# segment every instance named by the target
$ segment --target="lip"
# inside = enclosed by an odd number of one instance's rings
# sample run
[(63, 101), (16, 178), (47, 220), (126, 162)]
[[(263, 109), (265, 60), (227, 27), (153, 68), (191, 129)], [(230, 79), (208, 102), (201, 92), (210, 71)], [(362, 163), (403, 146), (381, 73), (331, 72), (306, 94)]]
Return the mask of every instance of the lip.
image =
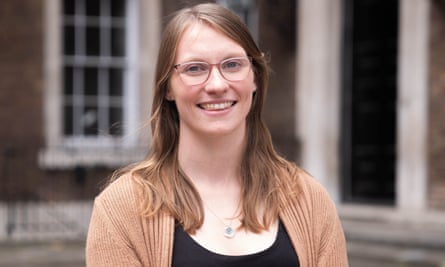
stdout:
[(212, 102), (199, 103), (197, 106), (201, 109), (207, 111), (221, 111), (226, 110), (230, 108), (236, 104), (236, 101), (228, 100), (224, 101)]

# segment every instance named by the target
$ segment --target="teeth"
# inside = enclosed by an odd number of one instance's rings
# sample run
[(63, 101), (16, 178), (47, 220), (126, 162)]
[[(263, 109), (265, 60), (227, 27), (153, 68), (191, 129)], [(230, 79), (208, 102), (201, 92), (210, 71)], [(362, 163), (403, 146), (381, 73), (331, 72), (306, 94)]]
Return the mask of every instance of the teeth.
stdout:
[(200, 106), (206, 110), (219, 110), (227, 108), (231, 106), (232, 104), (232, 102), (225, 102), (221, 103), (215, 103), (203, 104)]

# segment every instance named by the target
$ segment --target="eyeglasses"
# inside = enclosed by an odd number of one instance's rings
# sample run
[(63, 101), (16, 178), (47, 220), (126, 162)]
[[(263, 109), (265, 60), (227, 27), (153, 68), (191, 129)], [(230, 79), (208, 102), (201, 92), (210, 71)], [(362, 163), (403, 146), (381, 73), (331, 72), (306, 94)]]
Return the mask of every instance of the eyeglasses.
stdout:
[(188, 85), (198, 85), (203, 83), (207, 81), (210, 75), (213, 66), (217, 66), (219, 71), (223, 78), (229, 81), (240, 81), (245, 79), (251, 68), (251, 57), (235, 57), (227, 59), (215, 64), (211, 64), (203, 61), (194, 61), (177, 64), (173, 66), (178, 72), (182, 81)]

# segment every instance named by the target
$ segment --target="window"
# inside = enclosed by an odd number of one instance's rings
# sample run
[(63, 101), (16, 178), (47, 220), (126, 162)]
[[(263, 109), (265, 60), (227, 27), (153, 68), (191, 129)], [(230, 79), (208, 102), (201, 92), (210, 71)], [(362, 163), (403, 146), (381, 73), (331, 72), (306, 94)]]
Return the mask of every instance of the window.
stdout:
[[(45, 95), (44, 99), (46, 144), (39, 154), (39, 164), (45, 168), (72, 168), (80, 165), (85, 166), (102, 165), (116, 167), (141, 159), (145, 153), (149, 141), (145, 133), (141, 133), (140, 129), (148, 113), (149, 105), (149, 87), (152, 83), (151, 68), (146, 64), (140, 64), (138, 60), (143, 50), (146, 62), (154, 62), (156, 48), (150, 43), (157, 43), (158, 39), (159, 2), (150, 0), (54, 0), (45, 2)], [(140, 36), (139, 24), (148, 25)], [(139, 50), (141, 44), (144, 49)], [(144, 22), (139, 22), (140, 17)]]
[(124, 113), (129, 111), (123, 109), (125, 100), (128, 96), (127, 92), (135, 89), (129, 87), (127, 80), (131, 77), (128, 72), (130, 61), (128, 55), (126, 32), (127, 28), (126, 0), (64, 0), (63, 5), (63, 105), (63, 134), (68, 144), (77, 146), (85, 144), (89, 146), (96, 144), (102, 145), (124, 135), (125, 131)]
[(230, 9), (239, 15), (248, 26), (254, 38), (257, 39), (258, 33), (258, 16), (256, 0), (246, 0), (242, 1), (236, 0), (218, 0), (217, 3), (226, 7)]

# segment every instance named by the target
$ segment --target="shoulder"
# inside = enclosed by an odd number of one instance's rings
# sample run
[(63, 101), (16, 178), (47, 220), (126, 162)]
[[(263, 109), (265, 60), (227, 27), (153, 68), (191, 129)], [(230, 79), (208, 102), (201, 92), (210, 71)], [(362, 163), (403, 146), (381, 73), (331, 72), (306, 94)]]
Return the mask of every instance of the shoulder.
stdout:
[(290, 179), (291, 183), (289, 185), (290, 190), (284, 196), (284, 200), (285, 206), (292, 206), (307, 207), (306, 211), (312, 214), (311, 218), (318, 217), (317, 214), (323, 216), (327, 215), (330, 216), (335, 216), (337, 212), (336, 209), (335, 204), (328, 192), (323, 185), (310, 174), (299, 167), (295, 166), (293, 170), (290, 173)]
[(104, 212), (112, 215), (125, 216), (129, 216), (133, 217), (137, 212), (136, 207), (136, 196), (135, 183), (132, 178), (130, 174), (124, 174), (116, 179), (110, 184), (96, 197), (94, 205), (96, 209), (100, 209)]
[(132, 178), (130, 174), (123, 174), (117, 178), (112, 182), (108, 185), (106, 187), (97, 197), (96, 199), (105, 200), (116, 200), (118, 199), (123, 200), (127, 200), (132, 198), (134, 194), (134, 183)]
[(303, 191), (312, 199), (316, 201), (331, 201), (331, 197), (326, 189), (316, 178), (305, 171), (301, 171), (299, 175), (299, 183)]
[(306, 171), (299, 167), (295, 165), (288, 168), (288, 173), (289, 177), (286, 183), (291, 194), (296, 195), (302, 195), (306, 197), (328, 199), (330, 199), (329, 195), (327, 191), (321, 183), (313, 176)]
[(128, 174), (124, 174), (115, 180), (110, 184), (97, 196), (95, 200), (90, 222), (87, 239), (87, 261), (92, 265), (108, 266), (112, 265), (127, 266), (148, 266), (151, 256), (162, 255), (153, 253), (146, 254), (154, 248), (146, 246), (153, 243), (154, 237), (163, 238), (153, 225), (157, 226), (160, 224), (154, 224), (140, 216), (137, 183), (133, 177)]

